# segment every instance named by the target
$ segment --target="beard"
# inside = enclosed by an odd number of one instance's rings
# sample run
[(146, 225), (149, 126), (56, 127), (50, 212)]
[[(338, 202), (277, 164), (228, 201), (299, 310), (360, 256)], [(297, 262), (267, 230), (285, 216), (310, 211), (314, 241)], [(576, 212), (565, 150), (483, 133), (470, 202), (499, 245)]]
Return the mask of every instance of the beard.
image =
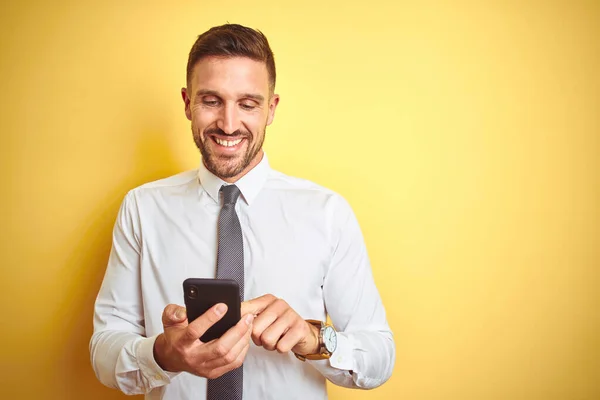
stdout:
[[(247, 168), (262, 148), (264, 141), (266, 130), (266, 126), (261, 134), (257, 135), (257, 141), (253, 143), (253, 135), (248, 131), (238, 130), (228, 136), (220, 128), (210, 128), (203, 132), (192, 131), (195, 143), (201, 154), (204, 164), (209, 171), (221, 179), (227, 179), (232, 178), (238, 175)], [(246, 151), (242, 154), (237, 154), (229, 156), (217, 155), (207, 146), (207, 142), (211, 141), (214, 143), (213, 139), (208, 135), (215, 134), (229, 137), (228, 140), (245, 139), (246, 143)]]

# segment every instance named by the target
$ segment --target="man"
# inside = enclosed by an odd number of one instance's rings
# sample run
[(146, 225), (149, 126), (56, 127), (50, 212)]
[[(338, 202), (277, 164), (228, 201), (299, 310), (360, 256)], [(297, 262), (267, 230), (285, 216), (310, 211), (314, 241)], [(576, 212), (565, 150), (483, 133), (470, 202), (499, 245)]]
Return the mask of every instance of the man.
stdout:
[[(264, 34), (239, 25), (228, 24), (210, 29), (199, 37), (190, 52), (187, 69), (187, 88), (182, 89), (185, 113), (191, 123), (194, 140), (202, 155), (200, 168), (132, 189), (125, 197), (114, 228), (113, 243), (106, 274), (95, 305), (94, 330), (90, 345), (92, 364), (100, 382), (129, 394), (145, 393), (147, 399), (326, 399), (326, 378), (338, 385), (357, 388), (374, 388), (384, 383), (391, 375), (396, 351), (378, 291), (375, 287), (364, 242), (355, 217), (342, 197), (313, 183), (283, 175), (271, 169), (262, 148), (266, 127), (272, 123), (280, 97), (274, 93), (276, 76), (274, 58)], [(198, 338), (225, 314), (226, 307), (220, 303), (194, 321), (188, 321), (183, 303), (182, 282), (187, 278), (215, 278), (232, 269), (228, 257), (237, 257), (243, 297), (241, 321), (218, 339), (204, 344)], [(236, 244), (221, 242), (221, 233), (232, 231), (240, 237)], [(220, 220), (226, 212), (233, 225), (227, 225)], [(328, 314), (334, 327), (324, 323)]]

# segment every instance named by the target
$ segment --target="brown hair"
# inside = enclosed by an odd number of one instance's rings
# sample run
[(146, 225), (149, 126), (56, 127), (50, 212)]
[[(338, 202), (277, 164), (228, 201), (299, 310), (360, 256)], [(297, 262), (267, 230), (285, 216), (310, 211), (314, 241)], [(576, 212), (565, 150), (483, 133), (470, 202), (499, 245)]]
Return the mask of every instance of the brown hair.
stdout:
[(187, 84), (189, 88), (194, 66), (202, 59), (209, 56), (224, 57), (246, 57), (259, 62), (265, 62), (269, 76), (269, 85), (272, 94), (274, 92), (276, 77), (276, 71), (273, 53), (265, 36), (262, 32), (237, 24), (227, 24), (214, 27), (200, 35), (194, 44), (189, 54), (187, 66)]

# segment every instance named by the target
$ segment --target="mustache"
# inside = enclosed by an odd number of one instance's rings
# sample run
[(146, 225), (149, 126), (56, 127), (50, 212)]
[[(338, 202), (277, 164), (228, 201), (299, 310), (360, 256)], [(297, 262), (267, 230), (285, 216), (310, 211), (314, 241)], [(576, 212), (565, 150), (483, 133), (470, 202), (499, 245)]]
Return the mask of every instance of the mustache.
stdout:
[(211, 135), (215, 135), (227, 137), (232, 139), (245, 138), (252, 138), (252, 134), (249, 132), (242, 130), (239, 129), (230, 134), (225, 133), (222, 129), (214, 127), (215, 128), (210, 128), (204, 131), (204, 135), (206, 136)]

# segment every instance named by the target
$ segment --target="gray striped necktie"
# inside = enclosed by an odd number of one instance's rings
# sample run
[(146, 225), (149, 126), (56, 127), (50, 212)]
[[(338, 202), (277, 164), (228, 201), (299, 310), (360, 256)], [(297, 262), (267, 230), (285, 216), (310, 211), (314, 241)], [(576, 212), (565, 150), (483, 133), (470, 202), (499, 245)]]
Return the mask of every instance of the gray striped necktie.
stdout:
[[(221, 188), (223, 200), (223, 205), (219, 216), (218, 225), (217, 279), (233, 279), (238, 283), (240, 290), (240, 301), (244, 296), (244, 271), (243, 240), (240, 222), (235, 210), (235, 205), (240, 193), (239, 187), (233, 185), (223, 186)], [(207, 389), (207, 400), (241, 400), (243, 391), (243, 366), (222, 375), (217, 379), (208, 380)]]

